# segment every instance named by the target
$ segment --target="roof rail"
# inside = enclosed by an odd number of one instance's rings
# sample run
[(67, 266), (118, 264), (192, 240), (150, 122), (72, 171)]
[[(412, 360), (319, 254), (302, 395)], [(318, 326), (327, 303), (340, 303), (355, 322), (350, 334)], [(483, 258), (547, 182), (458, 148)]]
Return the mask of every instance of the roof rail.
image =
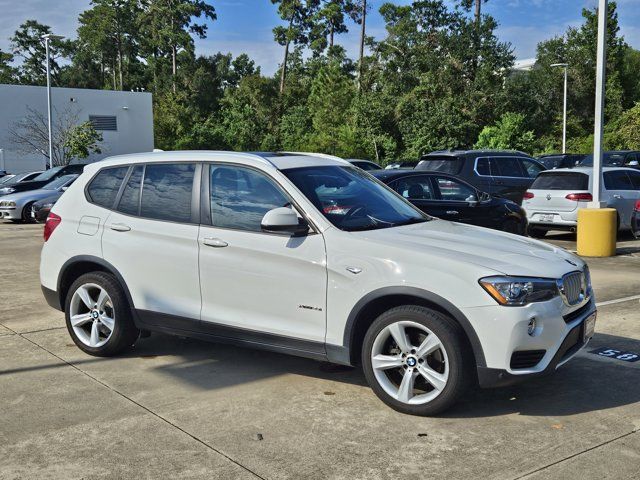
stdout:
[(330, 159), (335, 160), (340, 160), (345, 161), (344, 158), (332, 155), (320, 153), (308, 152), (298, 152), (282, 151), (284, 152), (279, 152), (281, 153), (293, 155), (308, 156), (314, 156), (322, 158)]

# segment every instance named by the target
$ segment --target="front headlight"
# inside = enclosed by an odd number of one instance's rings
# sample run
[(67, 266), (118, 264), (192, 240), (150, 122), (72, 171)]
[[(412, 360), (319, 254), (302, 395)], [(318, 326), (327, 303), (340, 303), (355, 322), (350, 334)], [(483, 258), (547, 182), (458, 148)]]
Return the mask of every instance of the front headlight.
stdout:
[(13, 201), (2, 201), (1, 203), (0, 201), (0, 206), (7, 207), (15, 207), (16, 205), (17, 204)]
[(559, 291), (555, 280), (551, 279), (520, 277), (498, 276), (494, 277), (486, 277), (479, 280), (480, 285), (500, 304), (506, 306), (522, 306), (530, 303), (547, 301), (559, 295)]

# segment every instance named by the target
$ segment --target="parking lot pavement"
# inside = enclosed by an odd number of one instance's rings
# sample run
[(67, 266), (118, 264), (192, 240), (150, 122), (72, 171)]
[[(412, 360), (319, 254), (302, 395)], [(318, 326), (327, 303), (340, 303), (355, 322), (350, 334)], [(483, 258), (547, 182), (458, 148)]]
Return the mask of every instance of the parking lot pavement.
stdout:
[[(458, 407), (437, 418), (418, 418), (395, 413), (379, 401), (369, 390), (360, 371), (282, 355), (153, 334), (121, 357), (111, 359), (88, 357), (75, 347), (64, 328), (63, 315), (48, 308), (40, 294), (37, 269), (42, 226), (0, 225), (0, 468), (0, 478), (263, 478), (268, 479), (330, 478), (334, 479), (459, 478), (531, 479), (572, 478), (639, 478), (640, 469), (640, 362), (629, 363), (589, 353), (600, 348), (640, 353), (640, 311), (638, 299), (600, 306), (595, 338), (588, 348), (550, 377), (503, 389), (472, 392)], [(598, 301), (610, 301), (640, 293), (640, 256), (627, 255), (590, 261)]]

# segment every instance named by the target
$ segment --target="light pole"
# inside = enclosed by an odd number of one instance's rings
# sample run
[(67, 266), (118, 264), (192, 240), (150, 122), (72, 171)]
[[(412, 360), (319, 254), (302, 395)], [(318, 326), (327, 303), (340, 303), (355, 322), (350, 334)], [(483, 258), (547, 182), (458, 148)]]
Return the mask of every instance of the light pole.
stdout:
[(566, 153), (566, 143), (567, 121), (567, 94), (568, 72), (568, 63), (558, 63), (550, 65), (552, 67), (564, 67), (564, 86), (563, 109), (563, 129), (562, 150), (562, 154)]
[(52, 129), (52, 118), (51, 95), (50, 65), (49, 41), (53, 39), (61, 39), (65, 37), (49, 33), (40, 37), (45, 41), (46, 61), (47, 92), (48, 125), (49, 151), (49, 168), (53, 168), (53, 152)]

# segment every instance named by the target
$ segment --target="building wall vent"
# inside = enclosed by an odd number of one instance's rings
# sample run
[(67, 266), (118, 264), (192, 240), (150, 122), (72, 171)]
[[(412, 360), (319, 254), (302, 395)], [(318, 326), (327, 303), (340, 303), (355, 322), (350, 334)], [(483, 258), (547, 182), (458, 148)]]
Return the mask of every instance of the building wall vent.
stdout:
[(89, 120), (92, 124), (95, 129), (99, 131), (117, 131), (117, 117), (115, 116), (93, 115), (89, 115)]

